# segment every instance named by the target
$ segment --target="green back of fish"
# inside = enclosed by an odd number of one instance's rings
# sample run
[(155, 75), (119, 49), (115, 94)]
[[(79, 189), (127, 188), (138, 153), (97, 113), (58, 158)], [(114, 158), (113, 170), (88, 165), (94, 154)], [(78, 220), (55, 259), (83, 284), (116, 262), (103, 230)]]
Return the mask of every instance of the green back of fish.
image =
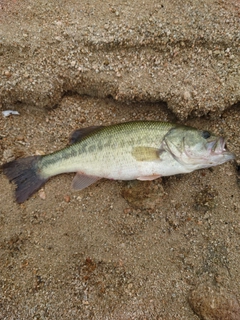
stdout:
[(164, 122), (150, 121), (136, 121), (134, 122), (129, 122), (117, 124), (109, 126), (103, 127), (100, 130), (94, 131), (81, 139), (80, 141), (73, 145), (73, 149), (74, 148), (81, 150), (85, 152), (87, 148), (90, 152), (94, 151), (94, 145), (96, 149), (102, 150), (104, 146), (112, 146), (123, 147), (130, 144), (133, 145), (142, 145), (142, 143), (148, 142), (155, 141), (157, 137), (163, 138), (164, 136), (171, 128), (176, 127), (176, 125)]

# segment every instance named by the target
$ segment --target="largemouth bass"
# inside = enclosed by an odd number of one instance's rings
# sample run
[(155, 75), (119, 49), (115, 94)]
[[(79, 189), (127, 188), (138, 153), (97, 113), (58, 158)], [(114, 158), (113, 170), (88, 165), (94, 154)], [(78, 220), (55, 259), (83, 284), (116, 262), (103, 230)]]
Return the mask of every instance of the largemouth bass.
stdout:
[(3, 172), (10, 180), (16, 184), (15, 196), (18, 203), (22, 203), (43, 186), (49, 178), (62, 173), (71, 172), (77, 172), (72, 183), (72, 187), (77, 190), (85, 188), (102, 178), (118, 180), (152, 180), (160, 177), (183, 173), (188, 173), (200, 169), (218, 165), (235, 158), (234, 154), (228, 151), (225, 146), (225, 141), (222, 137), (218, 137), (208, 131), (199, 130), (192, 127), (169, 123), (152, 121), (135, 121), (107, 126), (93, 127), (76, 130), (71, 137), (71, 145), (63, 149), (47, 155), (22, 158), (6, 163), (2, 166)]

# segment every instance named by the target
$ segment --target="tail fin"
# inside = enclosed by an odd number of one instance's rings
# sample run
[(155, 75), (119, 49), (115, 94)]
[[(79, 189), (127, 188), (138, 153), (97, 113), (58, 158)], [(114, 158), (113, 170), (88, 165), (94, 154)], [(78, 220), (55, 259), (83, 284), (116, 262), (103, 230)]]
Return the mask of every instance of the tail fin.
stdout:
[(21, 203), (28, 199), (28, 198), (42, 187), (46, 183), (47, 179), (42, 178), (38, 172), (38, 168), (37, 164), (41, 157), (42, 156), (29, 156), (31, 157), (22, 158), (3, 164), (2, 168), (4, 173), (8, 178), (10, 182), (14, 182), (16, 185), (15, 195), (17, 203)]

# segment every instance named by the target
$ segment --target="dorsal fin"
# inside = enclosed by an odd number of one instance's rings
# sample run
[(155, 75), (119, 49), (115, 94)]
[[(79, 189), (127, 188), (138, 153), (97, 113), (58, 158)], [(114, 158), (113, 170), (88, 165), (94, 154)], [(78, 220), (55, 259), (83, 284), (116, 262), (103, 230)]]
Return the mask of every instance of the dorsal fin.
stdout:
[(91, 126), (89, 127), (78, 129), (73, 132), (72, 133), (69, 138), (69, 144), (73, 144), (78, 142), (85, 137), (91, 133), (94, 132), (98, 131), (104, 127), (105, 126)]

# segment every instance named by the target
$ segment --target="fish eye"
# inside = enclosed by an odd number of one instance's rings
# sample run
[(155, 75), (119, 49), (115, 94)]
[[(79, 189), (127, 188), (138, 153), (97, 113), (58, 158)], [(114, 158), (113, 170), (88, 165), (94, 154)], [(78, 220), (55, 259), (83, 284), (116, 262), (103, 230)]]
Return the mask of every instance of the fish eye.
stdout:
[(212, 134), (208, 131), (204, 131), (202, 132), (202, 136), (204, 139), (208, 139), (211, 135)]

